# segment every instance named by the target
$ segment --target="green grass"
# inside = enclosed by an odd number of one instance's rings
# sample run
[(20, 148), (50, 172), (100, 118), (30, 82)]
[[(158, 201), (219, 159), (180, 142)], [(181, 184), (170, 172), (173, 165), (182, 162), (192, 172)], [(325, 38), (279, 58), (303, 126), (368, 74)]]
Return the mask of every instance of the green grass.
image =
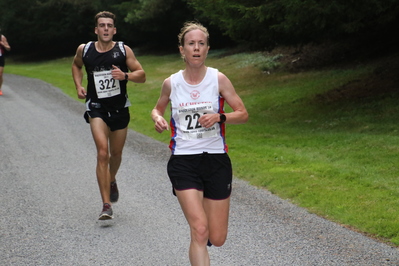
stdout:
[[(273, 58), (260, 58), (262, 54), (243, 54), (221, 57), (219, 52), (210, 53), (206, 64), (218, 68), (230, 78), (249, 111), (250, 119), (246, 125), (227, 125), (227, 141), (234, 168), (234, 176), (247, 180), (254, 185), (264, 187), (277, 195), (305, 208), (314, 213), (399, 246), (399, 172), (397, 158), (399, 151), (399, 135), (397, 123), (399, 111), (397, 94), (372, 98), (349, 100), (344, 99), (333, 102), (322, 101), (317, 97), (352, 80), (361, 79), (371, 73), (376, 66), (371, 64), (348, 69), (335, 69), (301, 72), (295, 74), (281, 71), (267, 72), (279, 66)], [(184, 67), (178, 54), (163, 56), (137, 56), (147, 73), (147, 82), (143, 84), (128, 83), (129, 95), (132, 103), (130, 127), (134, 130), (167, 143), (169, 138), (168, 133), (160, 134), (156, 133), (150, 118), (150, 113), (158, 98), (163, 80), (171, 74)], [(8, 60), (5, 72), (41, 79), (61, 88), (65, 93), (77, 100), (70, 69), (72, 58), (65, 58), (47, 62), (23, 64)]]

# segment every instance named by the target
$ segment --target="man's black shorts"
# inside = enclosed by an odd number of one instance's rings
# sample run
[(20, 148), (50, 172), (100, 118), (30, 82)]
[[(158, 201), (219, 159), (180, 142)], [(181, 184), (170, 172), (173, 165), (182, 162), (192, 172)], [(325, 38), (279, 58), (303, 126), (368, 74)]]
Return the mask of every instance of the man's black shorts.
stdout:
[(232, 167), (230, 159), (227, 153), (223, 154), (213, 154), (204, 153), (196, 155), (172, 155), (169, 160), (167, 170), (170, 180), (173, 186), (174, 190), (180, 190), (195, 189), (203, 192), (205, 198), (217, 200), (226, 199), (231, 195), (232, 185)]
[(110, 129), (112, 131), (123, 129), (127, 127), (130, 121), (130, 116), (129, 109), (127, 108), (109, 112), (100, 111), (94, 110), (96, 111), (86, 111), (84, 115), (84, 117), (87, 123), (90, 123), (89, 118), (93, 118), (98, 117), (102, 119), (107, 125)]

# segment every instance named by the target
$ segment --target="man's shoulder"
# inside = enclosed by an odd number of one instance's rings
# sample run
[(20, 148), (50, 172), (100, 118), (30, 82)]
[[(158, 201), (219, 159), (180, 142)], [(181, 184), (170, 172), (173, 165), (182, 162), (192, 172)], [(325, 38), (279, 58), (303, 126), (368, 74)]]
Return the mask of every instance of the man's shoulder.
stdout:
[(89, 42), (85, 44), (81, 44), (81, 47), (83, 48), (81, 48), (83, 52), (82, 55), (84, 57), (88, 51), (90, 47), (91, 47), (94, 42), (93, 41), (89, 41)]
[(115, 47), (118, 47), (120, 49), (124, 56), (126, 56), (126, 50), (130, 48), (126, 45), (125, 45), (123, 41), (116, 41), (115, 43)]
[(90, 46), (91, 42), (92, 43), (94, 42), (90, 41), (86, 43), (81, 43), (78, 47), (77, 49), (83, 50), (84, 48)]
[(86, 43), (81, 44), (85, 47), (86, 46), (89, 46), (95, 43), (95, 41), (90, 41)]

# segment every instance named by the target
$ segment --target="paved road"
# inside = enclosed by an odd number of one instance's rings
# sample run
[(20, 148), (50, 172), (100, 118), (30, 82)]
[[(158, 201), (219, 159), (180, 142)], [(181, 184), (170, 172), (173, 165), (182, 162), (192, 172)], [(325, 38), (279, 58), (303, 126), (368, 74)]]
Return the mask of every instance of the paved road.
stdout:
[[(95, 176), (95, 150), (88, 126), (81, 117), (85, 105), (66, 96), (58, 89), (39, 80), (5, 74), (4, 95), (0, 97), (0, 199), (1, 204), (0, 233), (0, 265), (188, 265), (187, 248), (189, 243), (188, 228), (175, 198), (171, 194), (171, 188), (165, 170), (169, 152), (166, 145), (155, 141), (133, 131), (129, 131), (123, 162), (119, 173), (120, 201), (114, 205), (115, 218), (111, 221), (97, 221), (101, 204)], [(279, 198), (264, 190), (255, 188), (242, 181), (234, 180), (229, 239), (222, 248), (210, 247), (211, 265), (399, 265), (399, 250), (380, 243), (318, 217)]]

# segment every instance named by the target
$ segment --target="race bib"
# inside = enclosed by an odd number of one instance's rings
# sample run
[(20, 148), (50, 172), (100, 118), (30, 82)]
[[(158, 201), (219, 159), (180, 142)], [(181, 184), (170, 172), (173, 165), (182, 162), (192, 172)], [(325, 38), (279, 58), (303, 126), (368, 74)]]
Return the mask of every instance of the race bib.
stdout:
[(186, 140), (193, 139), (200, 139), (204, 138), (217, 137), (218, 133), (216, 124), (209, 128), (202, 127), (198, 121), (200, 117), (206, 114), (211, 114), (215, 113), (213, 110), (211, 103), (204, 103), (206, 104), (201, 104), (193, 106), (187, 107), (188, 106), (183, 107), (179, 107), (178, 111), (179, 121), (181, 128), (182, 134), (182, 138)]
[(93, 72), (95, 88), (96, 88), (97, 95), (99, 99), (112, 97), (120, 94), (121, 92), (119, 80), (116, 80), (112, 77), (111, 70), (104, 70), (106, 71), (101, 71)]

